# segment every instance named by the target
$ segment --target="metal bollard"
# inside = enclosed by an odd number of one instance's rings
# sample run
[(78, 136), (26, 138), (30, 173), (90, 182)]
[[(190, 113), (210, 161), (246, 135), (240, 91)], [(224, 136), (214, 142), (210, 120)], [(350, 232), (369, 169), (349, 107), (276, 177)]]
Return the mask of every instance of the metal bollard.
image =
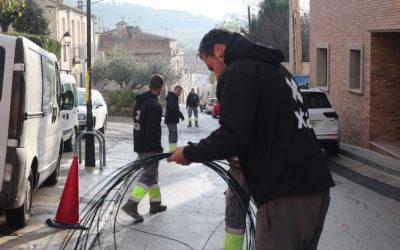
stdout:
[(85, 135), (91, 134), (92, 135), (98, 140), (99, 144), (99, 154), (100, 166), (100, 170), (103, 170), (103, 166), (107, 165), (106, 164), (106, 148), (104, 135), (100, 132), (96, 130), (92, 131), (89, 131), (85, 130), (76, 138), (74, 148), (74, 153), (75, 155), (78, 151), (79, 163), (83, 162), (81, 160), (82, 151), (81, 148), (81, 141)]

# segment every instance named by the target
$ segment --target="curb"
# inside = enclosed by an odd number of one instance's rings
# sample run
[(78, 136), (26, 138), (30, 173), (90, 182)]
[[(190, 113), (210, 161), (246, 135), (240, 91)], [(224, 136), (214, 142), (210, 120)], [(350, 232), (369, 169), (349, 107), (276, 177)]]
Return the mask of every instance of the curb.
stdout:
[(379, 180), (371, 178), (353, 170), (347, 167), (343, 164), (341, 164), (331, 159), (327, 158), (327, 162), (329, 163), (331, 171), (348, 179), (360, 185), (368, 188), (382, 195), (390, 198), (400, 202), (400, 188), (387, 184)]

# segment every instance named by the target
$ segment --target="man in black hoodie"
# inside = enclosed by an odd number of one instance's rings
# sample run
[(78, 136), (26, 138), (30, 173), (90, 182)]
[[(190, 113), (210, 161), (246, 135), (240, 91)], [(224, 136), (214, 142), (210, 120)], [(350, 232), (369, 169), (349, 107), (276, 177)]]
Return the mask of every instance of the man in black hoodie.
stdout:
[(165, 124), (167, 124), (169, 135), (169, 148), (170, 152), (174, 152), (176, 150), (177, 146), (178, 137), (177, 128), (177, 124), (179, 123), (179, 119), (184, 120), (184, 115), (180, 112), (179, 107), (179, 97), (182, 91), (182, 87), (178, 85), (174, 87), (174, 92), (169, 92), (166, 98), (166, 107)]
[[(136, 103), (134, 107), (134, 151), (138, 153), (139, 158), (145, 158), (158, 153), (162, 153), (163, 149), (161, 145), (161, 126), (162, 108), (158, 100), (158, 97), (163, 89), (164, 81), (161, 75), (154, 75), (150, 77), (149, 86), (149, 91), (141, 94), (136, 97)], [(151, 165), (146, 166), (140, 175), (138, 181), (135, 185), (132, 191), (131, 196), (121, 209), (132, 217), (138, 222), (142, 222), (143, 218), (138, 212), (138, 204), (148, 191), (149, 192), (150, 208), (150, 213), (156, 213), (165, 211), (167, 207), (161, 204), (161, 193), (158, 181), (158, 162)]]
[(298, 88), (291, 75), (281, 64), (284, 56), (281, 52), (250, 41), (241, 35), (218, 29), (214, 29), (205, 35), (200, 43), (199, 54), (209, 69), (214, 72), (218, 80), (217, 97), (221, 105), (220, 127), (197, 144), (191, 144), (183, 148), (179, 147), (168, 160), (186, 165), (192, 162), (201, 162), (227, 158), (237, 155), (251, 195), (257, 204), (256, 249), (316, 249), (323, 226), (329, 203), (329, 189), (334, 186), (333, 180), (310, 124), (309, 116)]

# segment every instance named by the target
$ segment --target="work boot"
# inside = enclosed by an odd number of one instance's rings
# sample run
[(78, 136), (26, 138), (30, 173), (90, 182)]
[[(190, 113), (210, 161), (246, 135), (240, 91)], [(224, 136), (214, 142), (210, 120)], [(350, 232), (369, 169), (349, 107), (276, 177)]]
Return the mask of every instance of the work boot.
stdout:
[(144, 218), (138, 212), (138, 205), (137, 203), (130, 199), (128, 199), (128, 201), (123, 205), (122, 210), (127, 214), (133, 218), (134, 218), (137, 223), (143, 222)]
[(150, 202), (150, 208), (149, 212), (152, 214), (157, 214), (155, 213), (163, 212), (167, 210), (167, 206), (161, 204), (161, 202)]
[(192, 124), (190, 120), (187, 127), (192, 127)]
[(198, 122), (199, 121), (195, 121), (195, 127), (199, 127)]

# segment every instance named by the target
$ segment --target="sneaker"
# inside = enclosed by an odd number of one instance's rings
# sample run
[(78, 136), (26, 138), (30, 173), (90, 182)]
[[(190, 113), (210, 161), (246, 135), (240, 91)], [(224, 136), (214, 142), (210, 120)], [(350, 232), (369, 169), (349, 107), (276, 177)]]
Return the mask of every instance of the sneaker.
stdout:
[(167, 210), (167, 206), (160, 204), (156, 205), (152, 205), (151, 203), (149, 213), (154, 214), (166, 211)]
[(143, 216), (140, 215), (137, 210), (137, 205), (134, 201), (130, 200), (128, 200), (122, 207), (121, 209), (127, 214), (133, 218), (134, 218), (137, 223), (143, 222), (144, 219)]

